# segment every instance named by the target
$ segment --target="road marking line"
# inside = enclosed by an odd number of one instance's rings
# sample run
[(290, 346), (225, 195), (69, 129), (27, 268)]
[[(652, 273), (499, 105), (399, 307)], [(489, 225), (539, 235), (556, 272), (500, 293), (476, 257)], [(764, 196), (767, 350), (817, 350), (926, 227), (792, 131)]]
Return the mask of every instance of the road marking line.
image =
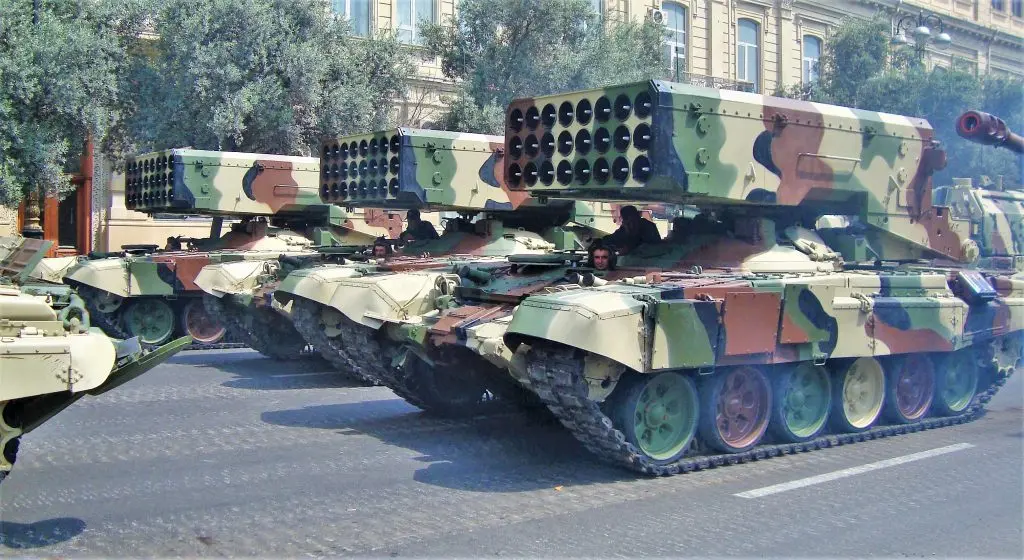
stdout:
[(734, 496), (745, 498), (757, 498), (856, 475), (880, 469), (899, 465), (975, 447), (968, 443), (959, 443), (926, 451), (889, 459), (797, 480), (756, 489), (735, 494)]

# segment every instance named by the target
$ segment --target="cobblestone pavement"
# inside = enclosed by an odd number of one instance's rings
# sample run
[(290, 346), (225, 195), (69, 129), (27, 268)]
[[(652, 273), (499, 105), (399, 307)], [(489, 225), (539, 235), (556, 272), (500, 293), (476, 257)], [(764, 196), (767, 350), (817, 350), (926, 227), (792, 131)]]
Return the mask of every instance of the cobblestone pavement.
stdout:
[[(101, 397), (84, 399), (25, 439), (17, 468), (0, 489), (0, 555), (61, 556), (498, 556), (863, 556), (1024, 557), (1022, 538), (1022, 381), (1018, 374), (990, 404), (987, 416), (971, 424), (669, 478), (648, 479), (598, 464), (558, 426), (547, 419), (516, 414), (461, 421), (431, 419), (382, 388), (355, 387), (317, 360), (274, 362), (246, 349), (183, 353), (138, 380)], [(963, 443), (952, 452), (752, 499), (735, 494)]]

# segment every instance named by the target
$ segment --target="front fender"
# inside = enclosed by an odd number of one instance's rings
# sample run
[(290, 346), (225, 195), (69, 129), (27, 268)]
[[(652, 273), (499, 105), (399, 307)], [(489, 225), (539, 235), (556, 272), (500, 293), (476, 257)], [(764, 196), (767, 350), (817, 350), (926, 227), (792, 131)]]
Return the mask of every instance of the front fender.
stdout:
[(267, 270), (267, 263), (272, 260), (248, 260), (208, 265), (201, 269), (193, 282), (204, 292), (217, 297), (221, 297), (227, 294), (251, 293), (257, 288), (259, 276)]
[(547, 341), (572, 347), (610, 359), (636, 371), (644, 372), (644, 303), (634, 298), (634, 294), (650, 291), (640, 288), (612, 290), (597, 288), (584, 288), (531, 296), (525, 299), (516, 310), (504, 336), (505, 343), (514, 351), (519, 345)]
[(127, 297), (132, 293), (126, 261), (121, 257), (108, 258), (84, 261), (73, 267), (64, 277), (65, 283), (74, 286), (85, 286), (95, 288), (122, 297)]

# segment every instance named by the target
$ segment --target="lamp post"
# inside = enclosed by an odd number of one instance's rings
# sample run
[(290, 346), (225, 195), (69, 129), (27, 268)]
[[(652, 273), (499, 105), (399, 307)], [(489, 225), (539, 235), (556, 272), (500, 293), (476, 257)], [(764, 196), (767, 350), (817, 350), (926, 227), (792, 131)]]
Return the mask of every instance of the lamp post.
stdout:
[[(924, 50), (928, 43), (932, 43), (941, 48), (949, 45), (952, 41), (950, 35), (944, 31), (944, 25), (942, 19), (934, 14), (926, 14), (922, 11), (916, 15), (910, 14), (897, 15), (895, 28), (890, 42), (895, 46), (912, 46), (917, 53), (919, 60), (923, 57)], [(906, 35), (910, 31), (913, 38), (912, 42)], [(937, 34), (933, 35), (933, 29), (938, 30)]]
[[(33, 185), (25, 198), (23, 203), (24, 207), (21, 233), (23, 237), (38, 239), (42, 239), (44, 235), (43, 229), (40, 222), (40, 202), (39, 189), (38, 185)], [(40, 0), (33, 0), (33, 26), (38, 26), (40, 4)]]

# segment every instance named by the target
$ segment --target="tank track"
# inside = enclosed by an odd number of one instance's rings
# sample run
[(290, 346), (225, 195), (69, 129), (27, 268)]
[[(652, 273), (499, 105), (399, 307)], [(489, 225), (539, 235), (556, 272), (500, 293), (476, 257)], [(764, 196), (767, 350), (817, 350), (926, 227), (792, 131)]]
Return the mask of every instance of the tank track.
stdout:
[(612, 420), (601, 410), (600, 404), (587, 398), (588, 387), (583, 375), (582, 361), (574, 356), (575, 350), (565, 347), (537, 346), (531, 348), (527, 356), (528, 386), (587, 449), (603, 461), (652, 476), (666, 476), (820, 449), (970, 422), (982, 415), (984, 406), (1008, 379), (995, 372), (983, 372), (978, 384), (988, 383), (987, 388), (978, 391), (971, 403), (964, 411), (955, 416), (928, 418), (913, 424), (880, 426), (858, 433), (828, 434), (803, 443), (758, 445), (748, 451), (732, 454), (694, 455), (703, 451), (692, 446), (689, 455), (671, 464), (657, 464), (641, 454), (613, 424)]
[(346, 329), (340, 337), (330, 337), (319, 327), (319, 304), (304, 298), (296, 297), (293, 302), (292, 313), (293, 324), (298, 332), (329, 362), (341, 373), (370, 386), (383, 384), (372, 372), (378, 370), (372, 366), (380, 359), (380, 354), (375, 354), (367, 345), (371, 344), (379, 350), (379, 346), (365, 333), (366, 329)]
[[(269, 317), (257, 310), (254, 305), (250, 310), (208, 294), (203, 295), (203, 304), (207, 311), (225, 325), (227, 332), (226, 337), (241, 341), (236, 343), (227, 343), (234, 347), (248, 347), (268, 357), (279, 360), (285, 360), (308, 355), (313, 353), (313, 349), (303, 342), (303, 348), (296, 350), (292, 347), (283, 348), (273, 338), (273, 333), (279, 330), (283, 324), (285, 329), (291, 327), (286, 318), (278, 317), (276, 313)], [(296, 338), (301, 336), (296, 332), (292, 333)]]

